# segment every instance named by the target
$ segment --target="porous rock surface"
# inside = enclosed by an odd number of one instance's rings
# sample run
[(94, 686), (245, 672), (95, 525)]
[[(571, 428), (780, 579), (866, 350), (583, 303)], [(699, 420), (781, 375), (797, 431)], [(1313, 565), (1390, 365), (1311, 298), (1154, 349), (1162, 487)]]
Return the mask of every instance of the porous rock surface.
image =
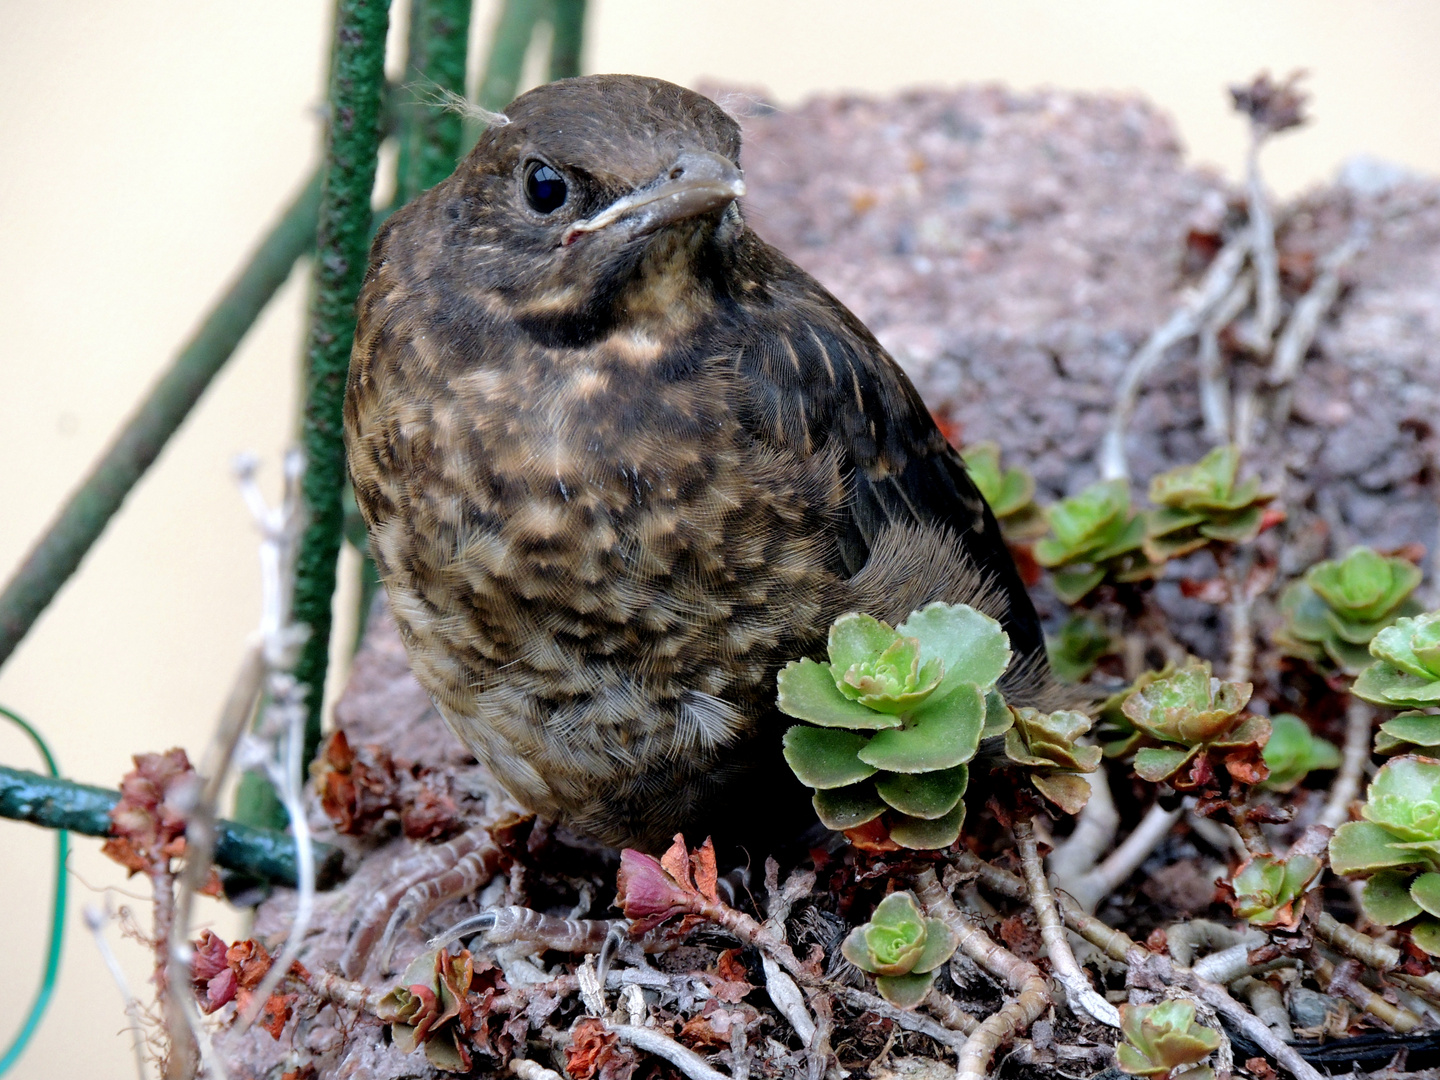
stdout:
[[(780, 110), (740, 94), (727, 99), (744, 116), (748, 219), (755, 228), (823, 282), (867, 323), (907, 370), (934, 410), (958, 424), (966, 440), (995, 439), (1011, 461), (1032, 469), (1047, 500), (1077, 491), (1096, 477), (1095, 454), (1121, 372), (1136, 347), (1173, 309), (1200, 267), (1186, 262), (1188, 233), (1215, 233), (1237, 195), (1214, 176), (1188, 167), (1169, 121), (1140, 100), (982, 87), (907, 93), (894, 98), (828, 97)], [(1303, 262), (1334, 248), (1360, 220), (1370, 229), (1369, 247), (1346, 270), (1347, 289), (1321, 329), (1296, 387), (1294, 417), (1282, 431), (1263, 430), (1253, 460), (1267, 478), (1283, 487), (1292, 550), (1313, 560), (1365, 541), (1384, 547), (1437, 543), (1437, 420), (1440, 416), (1440, 183), (1382, 177), (1383, 183), (1316, 190), (1282, 215), (1281, 252)], [(353, 745), (370, 743), (453, 777), (450, 792), (466, 816), (503, 798), (448, 732), (407, 668), (392, 622), (376, 619), (336, 715)], [(420, 1055), (401, 1055), (371, 1019), (353, 1027), (330, 1006), (301, 1012), (276, 1041), (258, 1030), (217, 1041), (233, 1075), (274, 1076), (307, 1062), (321, 1076), (436, 1076)], [(1149, 382), (1130, 428), (1130, 462), (1137, 481), (1204, 453), (1192, 349), (1183, 345)], [(356, 911), (422, 843), (399, 838), (378, 847), (350, 846), (354, 877), (323, 897), (301, 961), (316, 970), (338, 959)], [(448, 905), (399, 943), (399, 965), (420, 950), (424, 934), (476, 909), (473, 901)], [(280, 938), (293, 910), (293, 897), (283, 891), (259, 908), (255, 934)], [(1215, 643), (1198, 629), (1188, 637), (1202, 649)]]

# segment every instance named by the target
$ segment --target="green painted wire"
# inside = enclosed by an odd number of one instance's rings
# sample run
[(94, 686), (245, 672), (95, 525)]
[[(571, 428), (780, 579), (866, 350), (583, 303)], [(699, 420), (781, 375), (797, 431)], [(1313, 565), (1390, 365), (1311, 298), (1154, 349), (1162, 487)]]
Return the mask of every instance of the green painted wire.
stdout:
[[(60, 829), (57, 833), (57, 862), (47, 958), (40, 985), (25, 1021), (0, 1060), (0, 1076), (4, 1076), (19, 1059), (33, 1036), (53, 996), (62, 952), (67, 899), (66, 864), (68, 856), (68, 832)], [(60, 774), (56, 762), (47, 745), (38, 732), (21, 717), (0, 705), (0, 714), (12, 721), (28, 735), (43, 757), (50, 775), (57, 778)]]

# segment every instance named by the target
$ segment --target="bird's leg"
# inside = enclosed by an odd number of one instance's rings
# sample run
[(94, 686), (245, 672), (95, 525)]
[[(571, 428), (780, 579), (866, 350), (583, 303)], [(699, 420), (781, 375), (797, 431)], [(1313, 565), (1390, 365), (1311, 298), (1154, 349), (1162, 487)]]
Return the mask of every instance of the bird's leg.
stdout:
[(571, 953), (598, 953), (604, 950), (613, 937), (620, 935), (622, 941), (626, 920), (571, 919), (547, 915), (523, 906), (511, 905), (491, 908), (461, 921), (426, 943), (431, 948), (442, 947), (469, 934), (484, 934), (486, 943), (493, 946), (521, 943), (533, 945), (539, 950), (549, 949)]
[(424, 916), (448, 899), (471, 894), (489, 881), (501, 868), (507, 856), (496, 841), (489, 824), (476, 826), (447, 842), (427, 850), (408, 866), (402, 865), (393, 884), (380, 890), (360, 909), (352, 926), (350, 940), (341, 959), (341, 968), (348, 978), (356, 978), (362, 972), (373, 945), (382, 932), (380, 955), (382, 967), (387, 965), (398, 934), (415, 920)]

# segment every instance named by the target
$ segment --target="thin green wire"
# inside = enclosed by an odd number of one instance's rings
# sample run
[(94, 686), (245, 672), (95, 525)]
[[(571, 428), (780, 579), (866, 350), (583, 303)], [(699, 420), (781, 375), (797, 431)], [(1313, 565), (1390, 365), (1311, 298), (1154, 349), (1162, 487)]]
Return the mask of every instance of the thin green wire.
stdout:
[[(48, 955), (40, 986), (24, 1023), (0, 1061), (0, 1076), (4, 1076), (18, 1060), (35, 1032), (53, 996), (63, 947), (67, 894), (65, 869), (68, 855), (68, 831), (57, 830), (57, 858)], [(43, 738), (21, 716), (0, 705), (0, 714), (12, 721), (26, 733), (44, 758), (50, 776), (58, 778), (60, 774), (55, 760)]]

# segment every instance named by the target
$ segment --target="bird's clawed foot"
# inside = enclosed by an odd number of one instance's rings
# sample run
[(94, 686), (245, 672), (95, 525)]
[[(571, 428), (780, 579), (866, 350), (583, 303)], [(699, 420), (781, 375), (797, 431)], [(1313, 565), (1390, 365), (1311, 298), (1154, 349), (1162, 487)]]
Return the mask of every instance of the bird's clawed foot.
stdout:
[(401, 867), (394, 882), (375, 893), (359, 910), (351, 928), (351, 937), (339, 964), (347, 978), (359, 978), (379, 937), (378, 959), (382, 969), (388, 971), (396, 940), (405, 929), (446, 901), (475, 893), (502, 870), (509, 857), (496, 838), (496, 826), (493, 822), (476, 826), (447, 842), (428, 849), (410, 865)]

